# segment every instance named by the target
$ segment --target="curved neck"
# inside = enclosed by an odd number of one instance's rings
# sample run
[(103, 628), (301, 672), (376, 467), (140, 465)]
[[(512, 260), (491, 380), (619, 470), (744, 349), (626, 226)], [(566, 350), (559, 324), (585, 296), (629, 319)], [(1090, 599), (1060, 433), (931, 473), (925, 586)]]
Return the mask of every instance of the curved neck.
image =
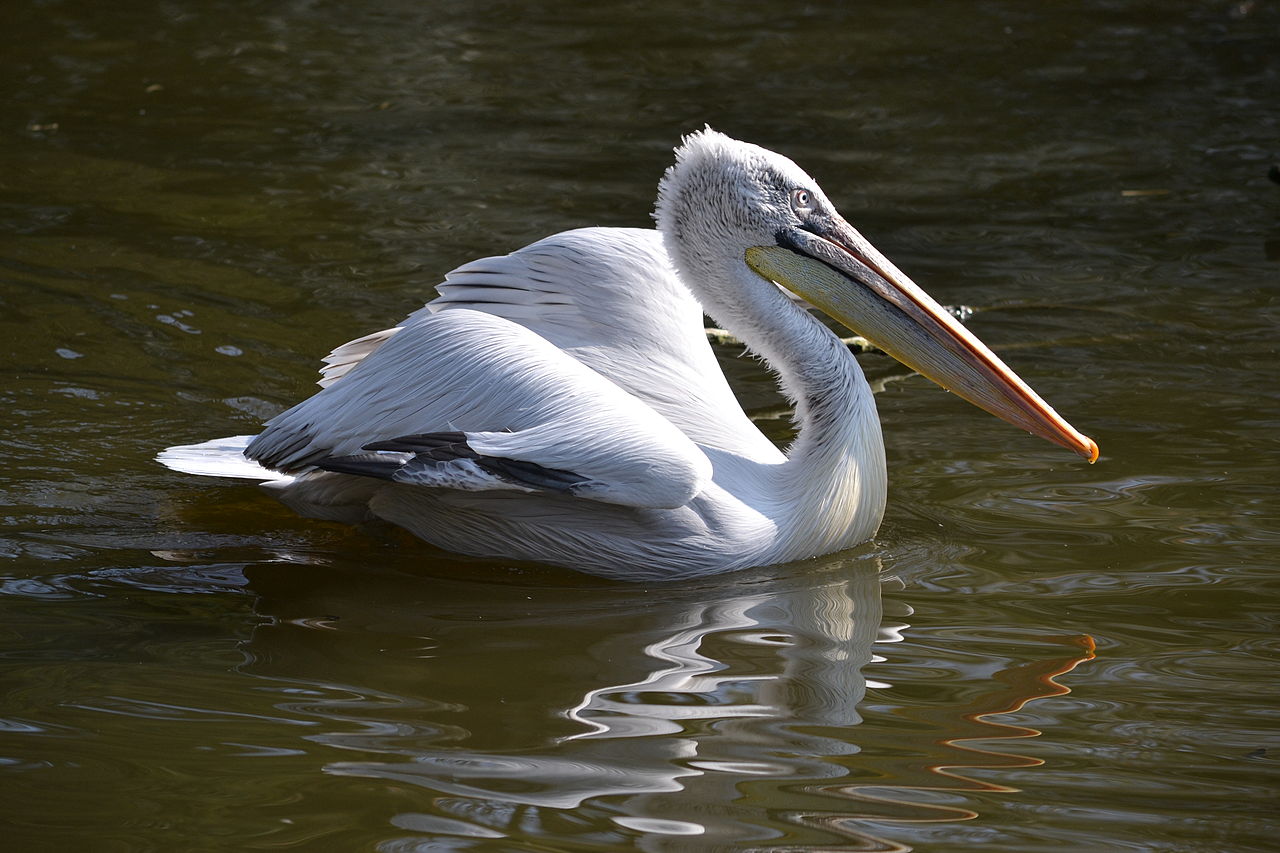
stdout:
[[(740, 262), (725, 265), (731, 272), (714, 285), (704, 280), (695, 291), (712, 317), (767, 362), (777, 374), (784, 393), (794, 403), (798, 433), (785, 462), (770, 473), (770, 482), (761, 485), (771, 490), (778, 530), (775, 559), (781, 561), (825, 553), (861, 542), (873, 536), (882, 516), (887, 492), (883, 440), (871, 390), (858, 363), (841, 340), (822, 323)], [(718, 297), (725, 292), (733, 294), (732, 301)]]

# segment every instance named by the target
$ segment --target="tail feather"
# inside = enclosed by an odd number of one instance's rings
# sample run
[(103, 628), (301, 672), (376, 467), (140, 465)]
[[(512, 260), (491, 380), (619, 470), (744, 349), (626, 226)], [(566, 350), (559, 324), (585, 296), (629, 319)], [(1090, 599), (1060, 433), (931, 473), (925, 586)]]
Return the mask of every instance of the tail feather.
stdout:
[(262, 482), (276, 482), (292, 480), (293, 476), (268, 469), (245, 457), (243, 451), (254, 436), (234, 436), (207, 441), (199, 444), (170, 447), (157, 455), (156, 460), (172, 470), (194, 475), (246, 479)]

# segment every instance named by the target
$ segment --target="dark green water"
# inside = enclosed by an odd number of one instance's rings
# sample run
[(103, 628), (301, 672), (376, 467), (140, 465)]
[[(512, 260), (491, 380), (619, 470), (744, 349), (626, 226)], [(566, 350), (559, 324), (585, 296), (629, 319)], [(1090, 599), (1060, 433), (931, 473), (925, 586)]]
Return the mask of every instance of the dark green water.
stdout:
[[(4, 353), (0, 594), (0, 824), (6, 851), (464, 850), (1261, 851), (1277, 849), (1277, 698), (1280, 189), (1266, 174), (1280, 156), (1280, 9), (1258, 2), (715, 4), (172, 2), (9, 2), (0, 50), (0, 344)], [(164, 446), (243, 432), (310, 392), (319, 358), (336, 344), (391, 323), (422, 303), (445, 270), (571, 226), (647, 224), (656, 182), (679, 135), (704, 123), (789, 154), (819, 179), (850, 220), (941, 301), (976, 306), (971, 325), (1103, 450), (1095, 467), (1020, 433), (914, 377), (881, 393), (892, 497), (878, 541), (846, 555), (661, 587), (606, 583), (567, 571), (454, 560), (398, 535), (298, 519), (250, 486), (174, 475), (150, 460)], [(764, 415), (780, 404), (766, 372), (728, 349), (723, 360), (747, 407)], [(873, 379), (897, 372), (880, 356), (863, 357)], [(782, 441), (786, 420), (762, 421)]]

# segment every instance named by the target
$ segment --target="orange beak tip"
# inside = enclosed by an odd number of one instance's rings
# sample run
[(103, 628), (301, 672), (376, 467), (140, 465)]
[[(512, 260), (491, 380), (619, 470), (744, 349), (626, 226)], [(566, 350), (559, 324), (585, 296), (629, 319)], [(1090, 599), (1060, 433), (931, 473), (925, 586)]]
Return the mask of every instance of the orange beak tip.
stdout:
[(1087, 460), (1089, 464), (1093, 464), (1098, 460), (1100, 451), (1096, 442), (1090, 438), (1086, 438), (1087, 444), (1085, 448), (1081, 453)]

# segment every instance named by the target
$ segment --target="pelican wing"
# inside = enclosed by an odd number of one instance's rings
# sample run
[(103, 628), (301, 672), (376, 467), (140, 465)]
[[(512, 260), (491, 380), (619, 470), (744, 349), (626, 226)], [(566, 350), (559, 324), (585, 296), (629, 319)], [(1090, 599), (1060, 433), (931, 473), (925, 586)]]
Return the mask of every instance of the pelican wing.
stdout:
[[(451, 271), (423, 312), (442, 313), (463, 308), (502, 317), (529, 330), (653, 408), (697, 443), (763, 461), (780, 461), (781, 454), (746, 417), (729, 386), (706, 339), (702, 308), (677, 276), (656, 229), (586, 228), (555, 234), (507, 255), (479, 259)], [(326, 386), (339, 380), (400, 331), (400, 326), (351, 341), (328, 355), (320, 384)]]
[(710, 480), (711, 466), (706, 456), (684, 433), (653, 408), (532, 331), (504, 317), (476, 310), (419, 311), (384, 339), (339, 380), (269, 422), (245, 450), (245, 456), (275, 470), (296, 471), (311, 468), (370, 476), (407, 484), (477, 490), (553, 491), (628, 506), (671, 507), (684, 505)]

